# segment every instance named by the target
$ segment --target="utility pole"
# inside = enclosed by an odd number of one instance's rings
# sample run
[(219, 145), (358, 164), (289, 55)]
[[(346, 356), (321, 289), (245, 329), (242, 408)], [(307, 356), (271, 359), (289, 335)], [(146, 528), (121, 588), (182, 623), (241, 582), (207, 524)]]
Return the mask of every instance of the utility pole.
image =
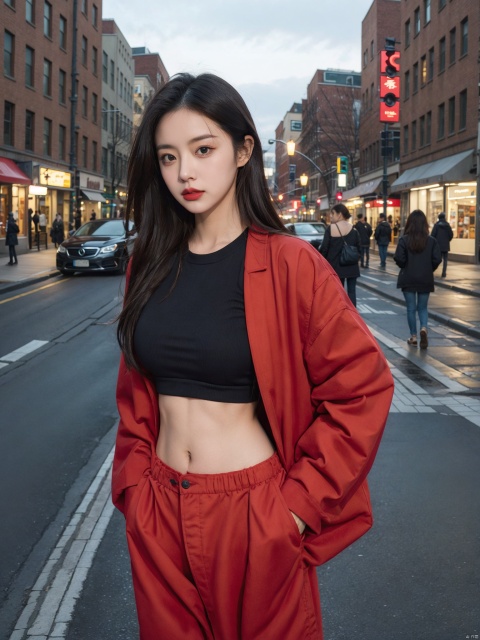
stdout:
[(69, 217), (69, 229), (73, 228), (74, 214), (75, 205), (77, 204), (77, 177), (76, 154), (76, 113), (78, 97), (77, 92), (77, 33), (78, 29), (77, 18), (77, 10), (78, 0), (73, 0), (73, 16), (72, 25), (73, 29), (72, 46), (71, 83), (71, 88), (70, 101), (71, 105), (70, 124), (70, 141), (69, 164), (69, 168), (72, 174), (72, 181), (70, 198)]

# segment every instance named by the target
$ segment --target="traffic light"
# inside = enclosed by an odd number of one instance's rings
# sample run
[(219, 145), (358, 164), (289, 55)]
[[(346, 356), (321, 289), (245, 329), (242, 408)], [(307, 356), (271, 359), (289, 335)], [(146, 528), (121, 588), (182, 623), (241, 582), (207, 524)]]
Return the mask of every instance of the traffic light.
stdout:
[(380, 122), (386, 122), (388, 123), (399, 122), (400, 79), (399, 77), (400, 69), (400, 52), (395, 49), (395, 38), (386, 38), (386, 42), (385, 49), (380, 52), (380, 97), (382, 101), (380, 105)]
[(337, 174), (347, 174), (348, 172), (348, 157), (344, 156), (337, 156)]
[(335, 197), (337, 202), (339, 202), (343, 200), (343, 195), (341, 191), (337, 191)]
[(391, 130), (388, 129), (381, 131), (381, 157), (388, 157), (392, 155), (392, 152), (395, 152), (395, 156), (398, 157), (399, 151), (400, 131), (396, 130)]
[(306, 195), (302, 195), (301, 198), (302, 203), (305, 204), (306, 202)]

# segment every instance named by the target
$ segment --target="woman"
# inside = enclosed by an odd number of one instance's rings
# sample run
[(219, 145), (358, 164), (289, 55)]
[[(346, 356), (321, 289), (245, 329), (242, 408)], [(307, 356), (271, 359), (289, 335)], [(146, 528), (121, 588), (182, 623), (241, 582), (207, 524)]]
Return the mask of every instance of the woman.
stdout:
[(5, 243), (9, 250), (9, 262), (5, 264), (10, 266), (19, 264), (16, 253), (16, 247), (18, 244), (18, 238), (19, 228), (15, 220), (13, 212), (9, 212), (8, 216), (6, 228), (6, 236)]
[(347, 284), (347, 293), (353, 305), (356, 306), (356, 281), (360, 274), (360, 270), (358, 264), (358, 260), (355, 264), (343, 265), (340, 262), (340, 258), (344, 244), (345, 243), (356, 247), (360, 258), (361, 248), (360, 236), (358, 232), (349, 221), (351, 215), (345, 205), (341, 204), (337, 204), (331, 208), (330, 217), (331, 223), (326, 232), (319, 252), (324, 256), (331, 265), (341, 280), (342, 285)]
[(126, 218), (133, 214), (138, 235), (127, 275), (128, 285), (117, 331), (122, 352), (117, 391), (120, 419), (113, 466), (112, 489), (114, 503), (125, 515), (141, 639), (322, 639), (316, 565), (326, 561), (364, 533), (371, 526), (371, 512), (365, 478), (373, 462), (391, 402), (392, 381), (388, 366), (376, 343), (343, 292), (333, 271), (310, 245), (287, 234), (271, 202), (263, 171), (262, 147), (248, 109), (237, 91), (217, 76), (180, 74), (171, 79), (149, 102), (131, 150)]
[(442, 261), (440, 248), (435, 238), (429, 236), (428, 224), (424, 213), (420, 210), (414, 210), (408, 217), (403, 235), (399, 241), (394, 256), (395, 263), (401, 268), (397, 282), (397, 288), (401, 288), (406, 302), (407, 310), (407, 319), (411, 336), (407, 341), (409, 346), (418, 347), (416, 317), (418, 313), (420, 328), (420, 348), (425, 350), (428, 346), (428, 303), (430, 292), (434, 292), (434, 280), (433, 273)]
[(63, 220), (60, 214), (58, 212), (52, 225), (51, 231), (50, 233), (52, 241), (55, 245), (56, 248), (63, 242), (65, 238)]

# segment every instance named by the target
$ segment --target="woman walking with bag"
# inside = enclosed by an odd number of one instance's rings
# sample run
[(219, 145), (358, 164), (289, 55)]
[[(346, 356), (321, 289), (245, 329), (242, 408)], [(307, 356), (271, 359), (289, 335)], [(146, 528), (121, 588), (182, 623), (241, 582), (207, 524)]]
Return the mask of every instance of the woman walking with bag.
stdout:
[(409, 216), (406, 223), (404, 234), (399, 241), (394, 256), (394, 260), (401, 269), (397, 281), (397, 288), (401, 288), (407, 305), (407, 319), (411, 336), (407, 341), (409, 346), (417, 347), (417, 313), (419, 318), (420, 330), (420, 348), (425, 350), (428, 346), (428, 302), (430, 293), (434, 291), (434, 280), (433, 273), (442, 262), (441, 252), (437, 240), (430, 236), (426, 216), (421, 210), (414, 210)]
[(9, 248), (9, 261), (6, 265), (17, 265), (18, 263), (16, 252), (16, 247), (18, 244), (18, 238), (19, 228), (15, 220), (13, 211), (8, 214), (8, 218), (6, 228), (6, 238), (5, 243)]
[[(319, 252), (326, 258), (338, 275), (343, 285), (346, 279), (347, 287), (347, 294), (354, 306), (356, 306), (356, 280), (360, 275), (360, 271), (358, 263), (360, 257), (361, 247), (360, 237), (358, 232), (349, 221), (351, 215), (345, 205), (341, 204), (336, 204), (332, 209), (330, 213), (331, 224), (327, 229)], [(345, 249), (345, 243), (353, 249)], [(345, 252), (351, 252), (351, 256), (345, 256)]]

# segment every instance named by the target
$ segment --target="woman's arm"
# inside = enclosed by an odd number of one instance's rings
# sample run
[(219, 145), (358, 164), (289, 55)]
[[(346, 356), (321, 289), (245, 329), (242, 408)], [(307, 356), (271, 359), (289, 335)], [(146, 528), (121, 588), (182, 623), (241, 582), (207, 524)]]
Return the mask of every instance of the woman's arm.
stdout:
[(327, 256), (330, 244), (330, 229), (331, 228), (327, 227), (319, 250), (322, 256), (326, 257)]

